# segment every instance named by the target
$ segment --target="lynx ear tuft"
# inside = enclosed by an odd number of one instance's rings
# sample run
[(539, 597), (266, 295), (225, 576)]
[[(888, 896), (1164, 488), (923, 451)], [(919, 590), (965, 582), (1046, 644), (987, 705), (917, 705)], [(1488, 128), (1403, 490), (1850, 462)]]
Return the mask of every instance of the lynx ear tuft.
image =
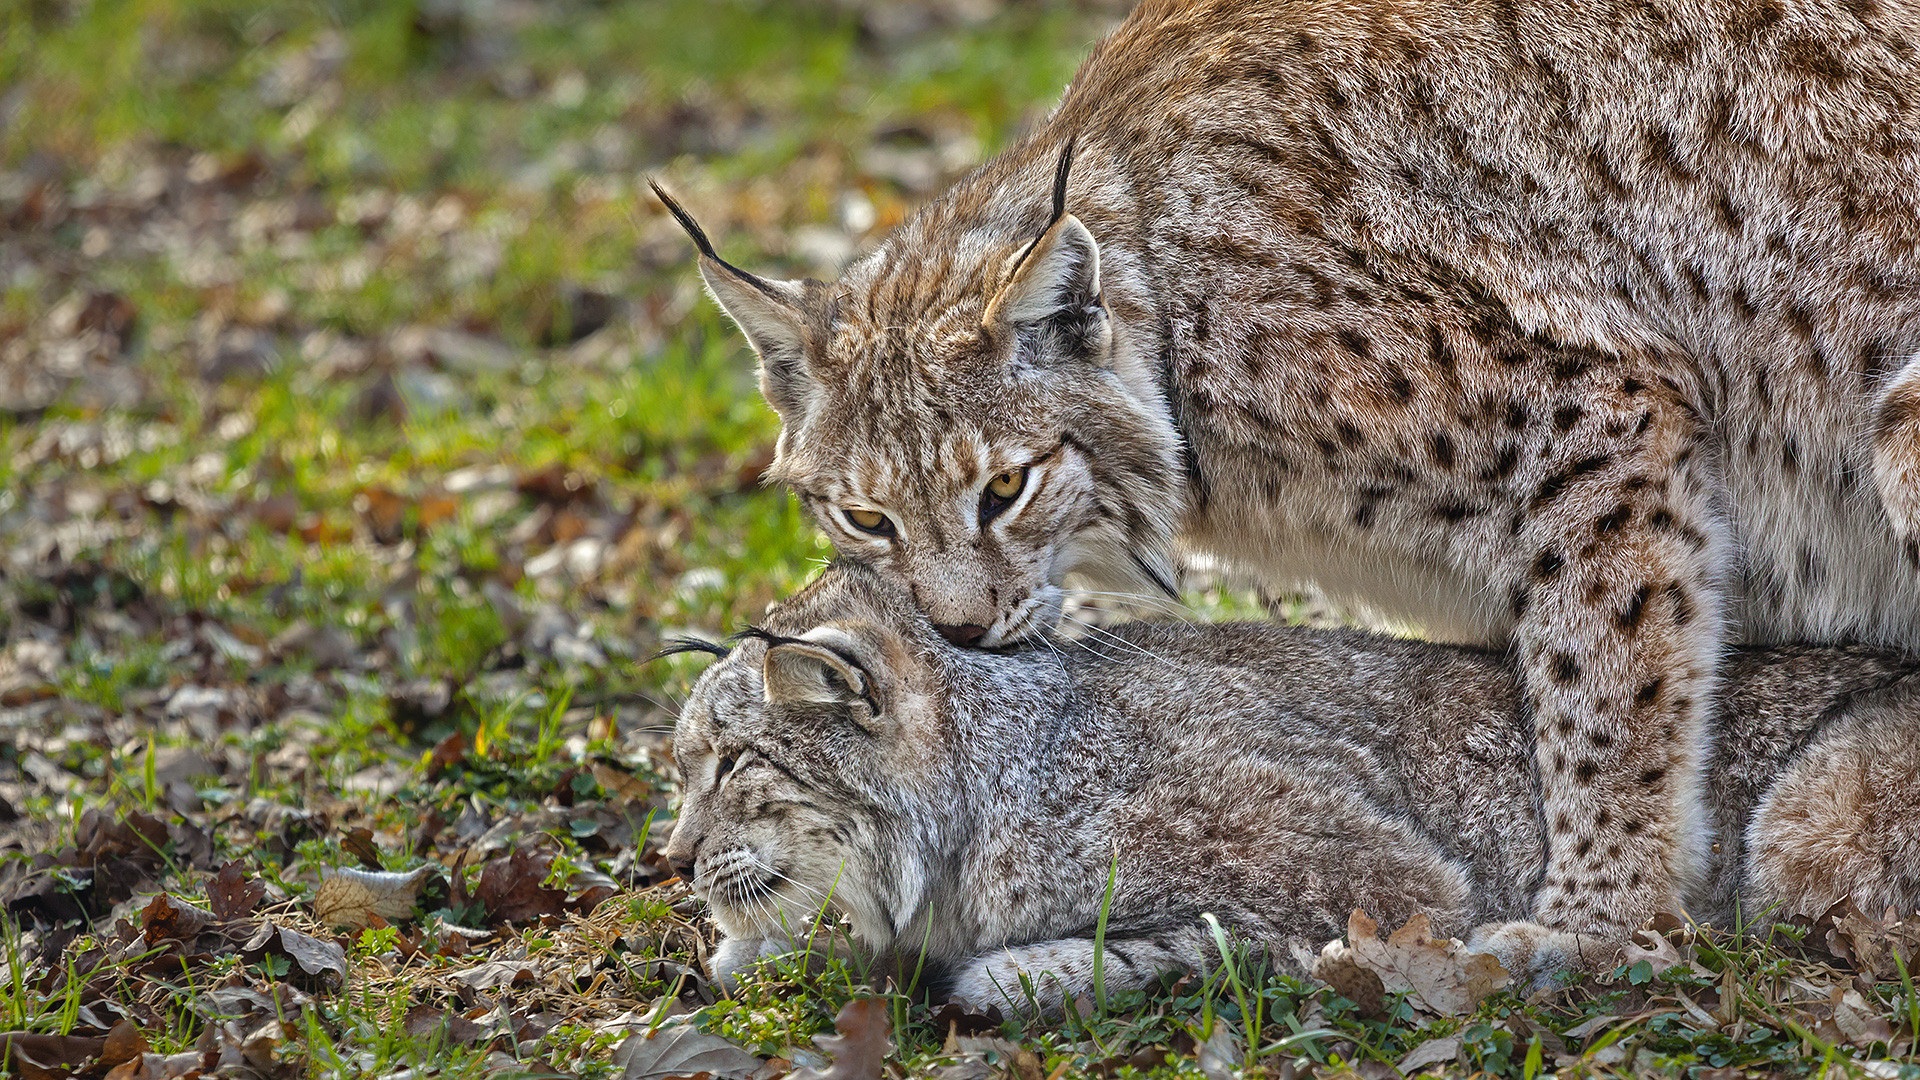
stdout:
[(711, 296), (744, 333), (760, 358), (760, 387), (769, 404), (790, 421), (803, 414), (815, 386), (806, 358), (806, 287), (800, 282), (762, 278), (721, 259), (698, 222), (654, 181), (649, 181), (652, 190), (697, 245), (701, 275)]
[(818, 627), (801, 638), (784, 640), (770, 645), (763, 661), (764, 697), (769, 704), (794, 704), (863, 705), (869, 715), (878, 711), (870, 693), (870, 680), (857, 657), (858, 642), (848, 633), (833, 627)]
[[(1066, 213), (1067, 185), (1073, 163), (1077, 137), (1070, 137), (1060, 152), (1053, 180), (1050, 214), (1046, 228), (1013, 258), (1008, 281), (987, 307), (986, 325), (1036, 326), (1051, 323), (1083, 331), (1095, 328), (1105, 316), (1100, 297), (1098, 244), (1082, 222)], [(1081, 344), (1090, 344), (1081, 333)]]
[(1079, 218), (1067, 214), (1052, 224), (1024, 254), (1010, 280), (989, 306), (988, 320), (1019, 326), (1061, 321), (1076, 323), (1101, 314), (1098, 244)]

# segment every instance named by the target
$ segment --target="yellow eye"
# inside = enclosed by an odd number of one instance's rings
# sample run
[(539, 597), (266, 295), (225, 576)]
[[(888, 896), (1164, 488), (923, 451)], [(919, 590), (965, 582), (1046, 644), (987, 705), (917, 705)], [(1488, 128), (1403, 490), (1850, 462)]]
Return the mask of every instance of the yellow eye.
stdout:
[(980, 497), (979, 515), (982, 524), (992, 520), (1008, 507), (1024, 488), (1030, 468), (1023, 467), (999, 473), (990, 479)]
[(855, 508), (846, 508), (845, 513), (848, 519), (856, 528), (873, 535), (886, 537), (894, 535), (895, 531), (893, 524), (886, 515), (874, 510)]

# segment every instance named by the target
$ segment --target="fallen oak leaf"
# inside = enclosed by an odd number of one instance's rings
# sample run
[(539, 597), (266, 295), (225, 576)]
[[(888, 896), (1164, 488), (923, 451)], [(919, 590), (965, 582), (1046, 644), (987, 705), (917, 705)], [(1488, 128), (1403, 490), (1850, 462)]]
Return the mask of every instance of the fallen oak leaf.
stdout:
[(472, 1017), (423, 1004), (414, 1007), (405, 1014), (403, 1021), (406, 1032), (414, 1038), (439, 1040), (440, 1044), (462, 1046), (475, 1044), (503, 1033), (502, 1023), (482, 1024)]
[(1412, 1076), (1431, 1066), (1451, 1066), (1459, 1060), (1464, 1041), (1460, 1035), (1449, 1036), (1429, 1038), (1415, 1047), (1398, 1062), (1396, 1067), (1403, 1075)]
[(465, 763), (470, 747), (469, 739), (464, 732), (456, 731), (443, 738), (433, 749), (426, 765), (426, 778), (430, 781), (438, 779), (454, 767)]
[(381, 867), (380, 855), (371, 829), (364, 827), (354, 827), (347, 830), (340, 840), (342, 850), (356, 858), (366, 870), (378, 871)]
[(344, 983), (347, 971), (345, 951), (339, 944), (311, 936), (283, 926), (279, 928), (281, 947), (307, 974), (318, 977), (336, 976)]
[[(1378, 935), (1378, 924), (1358, 908), (1350, 916), (1347, 943), (1329, 942), (1313, 966), (1313, 977), (1331, 985), (1369, 985), (1353, 969), (1373, 973), (1386, 993), (1404, 993), (1408, 1004), (1417, 1010), (1439, 1017), (1464, 1016), (1508, 982), (1508, 974), (1491, 955), (1470, 952), (1456, 939), (1434, 939), (1428, 917), (1419, 913), (1383, 941)], [(1365, 1008), (1369, 1003), (1354, 999)]]
[(208, 887), (208, 902), (214, 916), (225, 922), (251, 914), (266, 897), (267, 887), (257, 879), (248, 878), (242, 863), (238, 859), (224, 864)]
[(823, 1072), (807, 1068), (796, 1069), (787, 1080), (880, 1080), (886, 1057), (891, 1051), (891, 1025), (886, 1003), (878, 997), (862, 997), (848, 1002), (835, 1017), (837, 1036), (815, 1036), (814, 1041), (819, 1048), (833, 1057), (833, 1063)]
[(516, 848), (510, 854), (489, 861), (483, 867), (474, 895), (484, 906), (489, 921), (509, 923), (528, 921), (545, 916), (561, 916), (566, 910), (564, 891), (548, 887), (544, 883), (552, 864), (552, 855), (547, 853), (535, 854)]
[(1650, 972), (1657, 975), (1678, 967), (1688, 968), (1695, 976), (1711, 980), (1715, 975), (1696, 962), (1694, 938), (1691, 930), (1670, 916), (1657, 916), (1648, 926), (1632, 932), (1629, 942), (1622, 950), (1621, 964), (1630, 968), (1643, 961), (1648, 964)]
[(1895, 1033), (1888, 1019), (1856, 989), (1837, 985), (1832, 988), (1829, 1003), (1834, 1027), (1847, 1043), (1860, 1050), (1867, 1050), (1876, 1043), (1892, 1048), (1895, 1042)]
[(363, 929), (371, 925), (374, 916), (389, 922), (402, 921), (411, 915), (422, 887), (431, 874), (433, 867), (424, 865), (408, 872), (369, 871), (352, 868), (339, 868), (324, 876), (311, 902), (314, 917), (331, 926)]

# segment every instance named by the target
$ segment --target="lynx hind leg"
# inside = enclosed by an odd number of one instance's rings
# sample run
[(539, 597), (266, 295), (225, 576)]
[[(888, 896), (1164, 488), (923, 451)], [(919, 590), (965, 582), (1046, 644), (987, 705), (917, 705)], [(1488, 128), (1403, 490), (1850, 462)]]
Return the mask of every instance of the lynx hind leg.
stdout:
[(1920, 358), (1914, 358), (1895, 374), (1880, 393), (1874, 420), (1873, 449), (1873, 473), (1881, 500), (1910, 565), (1920, 571)]
[(1696, 439), (1697, 419), (1677, 401), (1647, 402), (1642, 440), (1597, 451), (1542, 481), (1530, 501), (1537, 517), (1516, 537), (1528, 561), (1514, 587), (1515, 643), (1534, 730), (1549, 853), (1546, 877), (1535, 899), (1535, 918), (1545, 926), (1625, 944), (1630, 934), (1658, 912), (1674, 912), (1706, 862), (1701, 773), (1708, 749), (1706, 715), (1714, 695), (1724, 628), (1725, 575), (1732, 559), (1727, 529), (1714, 510), (1716, 479)]
[[(950, 995), (973, 1008), (998, 1007), (1006, 1014), (1028, 1018), (1063, 1016), (1067, 1002), (1094, 991), (1095, 942), (1088, 938), (1064, 938), (1005, 948), (966, 960), (956, 973)], [(1145, 987), (1163, 975), (1207, 966), (1209, 944), (1197, 928), (1148, 939), (1107, 940), (1101, 952), (1102, 985), (1108, 994)]]
[(1876, 915), (1890, 906), (1909, 914), (1920, 904), (1920, 684), (1909, 684), (1858, 703), (1816, 738), (1769, 790), (1749, 824), (1743, 903), (1748, 911), (1816, 915), (1849, 894), (1862, 911)]

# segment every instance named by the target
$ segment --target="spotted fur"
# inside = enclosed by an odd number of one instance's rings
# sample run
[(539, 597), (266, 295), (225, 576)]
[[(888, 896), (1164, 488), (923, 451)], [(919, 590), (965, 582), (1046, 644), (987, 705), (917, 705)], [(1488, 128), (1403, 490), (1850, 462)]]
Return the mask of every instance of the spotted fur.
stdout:
[[(726, 265), (703, 244), (706, 282), (760, 351), (762, 386), (784, 423), (771, 476), (790, 485), (843, 552), (910, 583), (916, 603), (955, 640), (992, 645), (1042, 633), (1057, 616), (1065, 573), (1163, 583), (1180, 549), (1212, 553), (1278, 587), (1306, 583), (1449, 640), (1514, 649), (1534, 730), (1552, 853), (1535, 915), (1548, 926), (1616, 940), (1654, 911), (1672, 907), (1706, 862), (1702, 772), (1721, 656), (1729, 643), (1806, 640), (1920, 648), (1920, 60), (1920, 7), (1883, 0), (1393, 0), (1148, 0), (1088, 58), (1050, 119), (923, 209), (836, 282), (770, 282)], [(991, 477), (1025, 469), (1021, 499), (990, 514), (981, 493)]]
[[(1520, 687), (1500, 654), (1368, 635), (1258, 624), (1122, 626), (1095, 645), (1051, 641), (994, 653), (956, 647), (938, 635), (898, 583), (845, 563), (769, 615), (765, 629), (703, 675), (680, 717), (674, 747), (684, 798), (665, 856), (708, 902), (725, 938), (712, 964), (723, 981), (761, 957), (829, 939), (818, 911), (847, 920), (858, 947), (907, 973), (922, 969), (971, 1004), (1049, 1010), (1090, 988), (1096, 924), (1106, 906), (1105, 985), (1118, 990), (1218, 960), (1203, 913), (1296, 972), (1359, 906), (1392, 926), (1424, 910), (1444, 934), (1472, 930), (1526, 983), (1545, 983), (1583, 961), (1579, 937), (1511, 933), (1545, 883), (1547, 828)], [(1729, 665), (1725, 733), (1711, 771), (1711, 871), (1693, 899), (1696, 916), (1725, 920), (1743, 895), (1741, 868), (1754, 852), (1744, 903), (1816, 910), (1839, 892), (1910, 907), (1920, 901), (1920, 813), (1910, 796), (1920, 756), (1920, 662), (1860, 649), (1776, 647), (1738, 651)]]

